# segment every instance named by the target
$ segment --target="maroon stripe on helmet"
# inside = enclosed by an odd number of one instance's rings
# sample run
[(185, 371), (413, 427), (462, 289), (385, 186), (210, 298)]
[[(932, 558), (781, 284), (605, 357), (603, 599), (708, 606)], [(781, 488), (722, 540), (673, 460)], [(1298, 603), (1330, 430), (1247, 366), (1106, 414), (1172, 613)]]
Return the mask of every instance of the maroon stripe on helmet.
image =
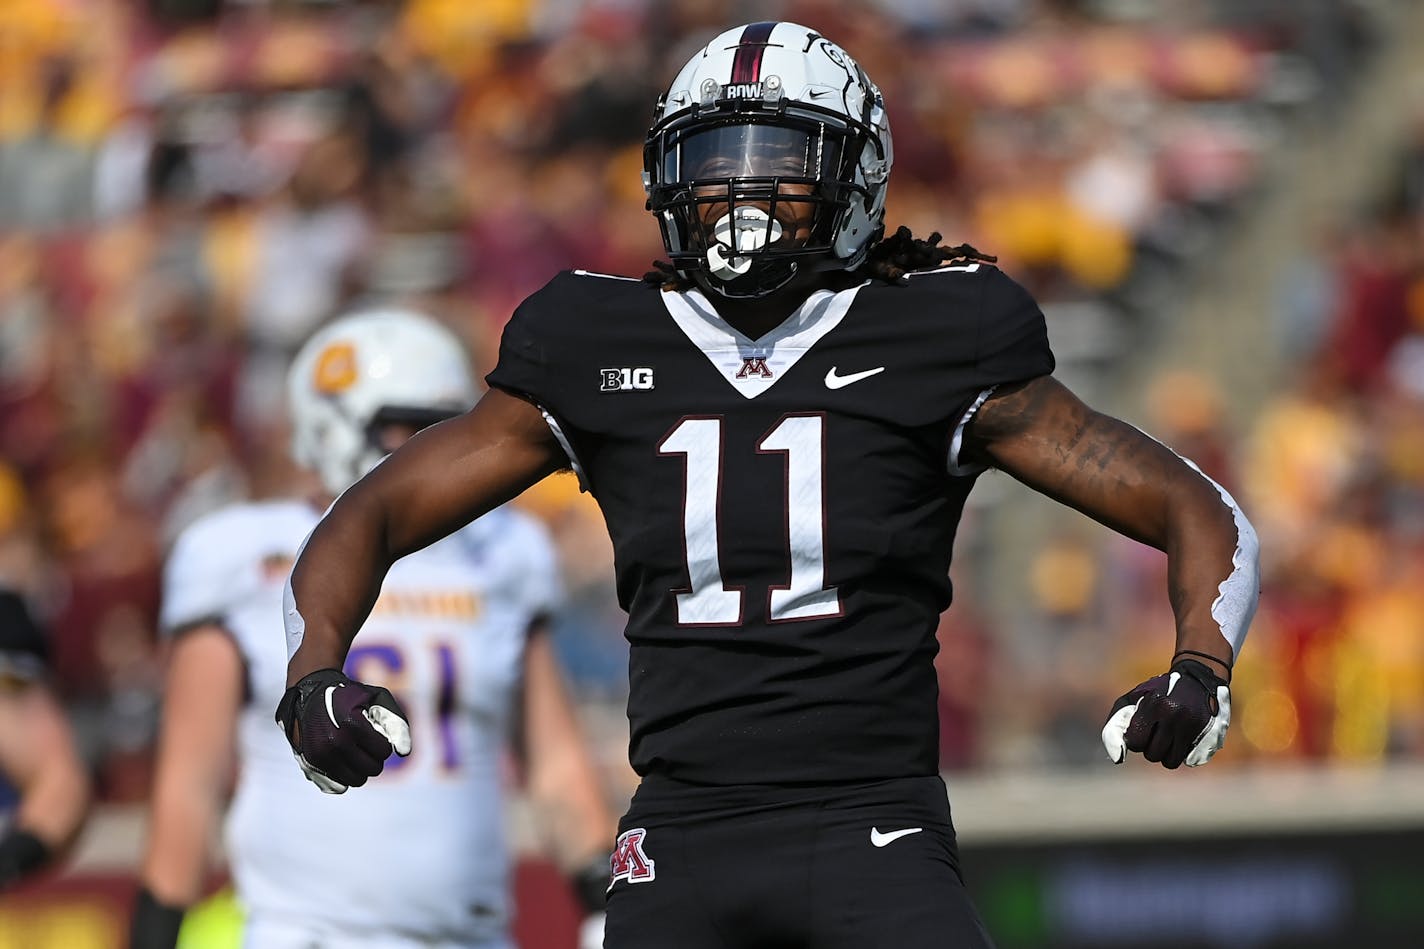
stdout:
[(746, 83), (755, 83), (759, 81), (763, 54), (772, 33), (777, 24), (773, 21), (752, 23), (745, 27), (735, 54), (732, 67), (731, 84)]

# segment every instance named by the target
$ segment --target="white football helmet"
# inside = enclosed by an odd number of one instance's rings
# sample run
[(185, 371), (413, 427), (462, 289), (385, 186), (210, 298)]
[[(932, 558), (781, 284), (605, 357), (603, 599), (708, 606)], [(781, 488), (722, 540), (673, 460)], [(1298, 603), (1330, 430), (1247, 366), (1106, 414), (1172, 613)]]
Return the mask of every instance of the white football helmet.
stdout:
[(679, 273), (705, 289), (728, 297), (753, 298), (774, 292), (792, 279), (802, 262), (814, 268), (856, 268), (883, 234), (886, 188), (893, 158), (888, 119), (879, 89), (844, 50), (809, 28), (786, 22), (759, 22), (724, 32), (693, 56), (658, 103), (644, 150), (644, 181), (649, 208), (658, 218), (666, 249)]
[(358, 313), (335, 320), (315, 333), (300, 349), (287, 376), (292, 427), (292, 456), (299, 465), (317, 472), (332, 494), (339, 494), (384, 459), (378, 436), (382, 424), (399, 423), (421, 428), (470, 409), (482, 393), (470, 369), (463, 346), (452, 332), (426, 316), (405, 310), (387, 309)]

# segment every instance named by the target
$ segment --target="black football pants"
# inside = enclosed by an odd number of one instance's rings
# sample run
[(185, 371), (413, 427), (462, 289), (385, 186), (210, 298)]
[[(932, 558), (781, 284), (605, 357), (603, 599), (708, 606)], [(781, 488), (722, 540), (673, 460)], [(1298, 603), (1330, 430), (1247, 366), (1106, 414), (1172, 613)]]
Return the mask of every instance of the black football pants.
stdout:
[[(608, 895), (605, 949), (993, 949), (963, 884), (945, 786), (937, 776), (813, 788), (701, 787), (657, 779), (644, 780), (619, 828), (626, 860), (615, 859), (615, 878)], [(631, 852), (630, 836), (641, 849)]]

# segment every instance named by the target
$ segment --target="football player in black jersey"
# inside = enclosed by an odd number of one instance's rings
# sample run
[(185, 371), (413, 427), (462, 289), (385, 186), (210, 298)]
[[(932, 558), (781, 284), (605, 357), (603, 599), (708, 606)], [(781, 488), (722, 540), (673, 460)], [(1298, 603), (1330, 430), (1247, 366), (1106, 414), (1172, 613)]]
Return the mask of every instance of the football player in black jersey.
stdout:
[(44, 683), (47, 650), (45, 639), (20, 594), (0, 588), (0, 782), (11, 784), (18, 794), (18, 802), (8, 821), (0, 820), (0, 892), (42, 866), (72, 841), (86, 816), (90, 795), (90, 779), (76, 752), (66, 715)]
[(645, 186), (671, 261), (650, 282), (578, 272), (562, 274), (520, 306), (506, 328), (489, 395), (471, 413), (423, 431), (341, 498), (311, 537), (291, 576), (286, 620), (296, 648), (281, 716), (303, 768), (354, 785), (382, 769), (361, 704), (329, 698), (345, 652), (392, 561), (435, 540), (556, 470), (571, 467), (600, 504), (615, 548), (617, 592), (628, 614), (631, 762), (642, 778), (612, 857), (606, 943), (609, 949), (984, 947), (991, 943), (965, 893), (936, 750), (935, 621), (950, 600), (949, 559), (963, 503), (979, 472), (993, 467), (1121, 532), (1167, 552), (1177, 643), (1166, 672), (1127, 692), (1111, 709), (1103, 740), (1113, 761), (1132, 751), (1168, 767), (1204, 764), (1221, 745), (1230, 714), (1228, 679), (1257, 600), (1257, 544), (1251, 527), (1229, 495), (1181, 457), (1131, 426), (1091, 410), (1056, 380), (1042, 313), (1024, 289), (968, 247), (945, 249), (901, 231), (884, 240), (883, 207), (893, 156), (887, 115), (878, 89), (845, 51), (805, 26), (759, 22), (721, 34), (693, 57), (658, 103), (645, 151)]

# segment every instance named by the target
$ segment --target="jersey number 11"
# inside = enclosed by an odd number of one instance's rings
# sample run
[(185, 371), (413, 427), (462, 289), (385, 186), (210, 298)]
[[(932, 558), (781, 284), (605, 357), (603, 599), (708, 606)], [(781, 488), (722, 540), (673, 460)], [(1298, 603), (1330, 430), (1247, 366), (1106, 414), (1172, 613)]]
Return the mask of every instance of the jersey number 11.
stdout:
[[(769, 589), (768, 617), (773, 622), (833, 617), (841, 613), (838, 589), (825, 586), (824, 419), (820, 414), (784, 416), (757, 444), (758, 454), (785, 454), (787, 499), (786, 516), (790, 566), (789, 584)], [(718, 538), (724, 423), (717, 417), (685, 418), (658, 445), (660, 455), (684, 455), (683, 533), (690, 588), (676, 594), (678, 625), (701, 626), (738, 626), (743, 622), (743, 589), (727, 587), (721, 571)]]

